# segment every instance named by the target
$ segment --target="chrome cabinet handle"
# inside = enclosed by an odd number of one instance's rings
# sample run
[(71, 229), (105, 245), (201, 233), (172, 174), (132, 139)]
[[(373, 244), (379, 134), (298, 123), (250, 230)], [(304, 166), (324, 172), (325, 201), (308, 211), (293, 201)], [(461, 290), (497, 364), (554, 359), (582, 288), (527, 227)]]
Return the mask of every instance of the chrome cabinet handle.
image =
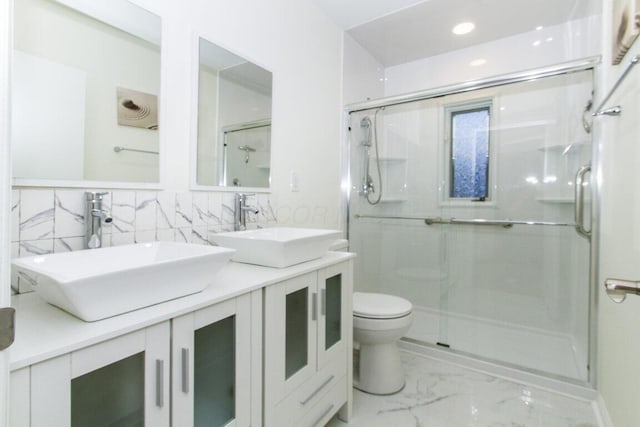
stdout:
[(182, 393), (189, 393), (189, 348), (181, 348), (181, 377)]
[(591, 231), (584, 228), (584, 190), (583, 188), (584, 178), (587, 173), (591, 171), (591, 165), (584, 165), (577, 171), (575, 179), (574, 198), (575, 198), (574, 205), (574, 212), (575, 226), (577, 233), (589, 239), (591, 236)]
[(334, 404), (332, 404), (326, 408), (322, 413), (322, 414), (315, 419), (311, 424), (312, 427), (317, 427), (324, 417), (334, 408)]
[(322, 289), (321, 292), (321, 315), (324, 316), (326, 315), (326, 289)]
[(313, 292), (315, 293), (312, 293), (312, 321), (316, 321), (318, 316), (317, 303), (317, 293)]
[(334, 375), (330, 375), (326, 380), (317, 387), (314, 391), (310, 393), (307, 397), (300, 401), (300, 404), (304, 405), (307, 403), (319, 392), (328, 384), (334, 379)]
[(162, 408), (164, 403), (163, 399), (164, 397), (164, 361), (160, 359), (156, 359), (156, 406)]

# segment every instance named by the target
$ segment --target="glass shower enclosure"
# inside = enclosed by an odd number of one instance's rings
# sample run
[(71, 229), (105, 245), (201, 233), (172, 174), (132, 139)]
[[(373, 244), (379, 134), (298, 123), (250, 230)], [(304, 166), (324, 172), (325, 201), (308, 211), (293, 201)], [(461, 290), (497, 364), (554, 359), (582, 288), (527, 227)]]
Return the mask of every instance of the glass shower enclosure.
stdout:
[[(395, 104), (349, 111), (349, 173), (348, 234), (351, 250), (359, 255), (355, 262), (355, 290), (399, 295), (413, 302), (415, 320), (406, 338), (427, 345), (435, 345), (532, 372), (584, 382), (588, 380), (590, 321), (590, 242), (588, 234), (590, 195), (588, 166), (593, 152), (586, 111), (593, 93), (592, 70), (584, 70)], [(579, 219), (582, 235), (576, 231), (575, 207), (587, 217)]]

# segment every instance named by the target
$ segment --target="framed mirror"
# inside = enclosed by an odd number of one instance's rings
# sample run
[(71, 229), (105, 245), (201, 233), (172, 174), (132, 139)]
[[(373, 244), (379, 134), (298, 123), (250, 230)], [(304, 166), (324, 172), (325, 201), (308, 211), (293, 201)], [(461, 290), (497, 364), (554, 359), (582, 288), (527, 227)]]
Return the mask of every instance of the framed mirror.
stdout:
[(157, 186), (160, 181), (159, 105), (161, 64), (161, 21), (160, 17), (125, 0), (15, 0), (14, 15), (14, 45), (12, 91), (12, 144), (14, 185), (100, 186), (126, 186), (134, 182), (134, 187)]
[(196, 142), (196, 156), (195, 181), (196, 187), (205, 186), (221, 187), (236, 190), (240, 187), (259, 191), (269, 189), (270, 180), (272, 81), (272, 73), (257, 65), (203, 38), (198, 38), (198, 68)]

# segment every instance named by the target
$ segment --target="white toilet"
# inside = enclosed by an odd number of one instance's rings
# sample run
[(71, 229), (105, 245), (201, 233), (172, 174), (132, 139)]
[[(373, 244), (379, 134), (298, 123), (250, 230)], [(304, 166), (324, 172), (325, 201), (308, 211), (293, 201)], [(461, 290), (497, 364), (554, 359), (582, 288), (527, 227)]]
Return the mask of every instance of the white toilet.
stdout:
[(358, 371), (354, 376), (354, 388), (373, 394), (392, 394), (401, 390), (405, 385), (404, 374), (397, 346), (397, 342), (408, 330), (412, 322), (412, 303), (400, 297), (382, 294), (355, 292), (353, 296), (353, 317), (354, 339), (359, 345), (359, 356)]

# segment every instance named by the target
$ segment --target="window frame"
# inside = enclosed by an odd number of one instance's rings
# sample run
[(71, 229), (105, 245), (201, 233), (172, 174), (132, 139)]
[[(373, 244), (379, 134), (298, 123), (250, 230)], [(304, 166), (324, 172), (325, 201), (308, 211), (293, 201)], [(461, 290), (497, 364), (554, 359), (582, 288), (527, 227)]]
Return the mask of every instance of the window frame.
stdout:
[[(496, 170), (495, 151), (496, 140), (494, 130), (495, 117), (494, 116), (494, 109), (495, 103), (493, 97), (486, 97), (484, 98), (467, 101), (448, 104), (443, 106), (443, 120), (444, 122), (442, 140), (444, 145), (442, 163), (443, 168), (441, 198), (441, 204), (451, 206), (464, 206), (483, 207), (494, 206), (497, 200), (496, 181)], [(453, 143), (452, 133), (453, 129), (453, 117), (457, 114), (463, 112), (472, 112), (482, 110), (488, 110), (489, 115), (488, 132), (488, 149), (487, 180), (487, 195), (485, 199), (481, 200), (474, 198), (452, 197), (453, 173), (453, 161), (452, 157)]]

